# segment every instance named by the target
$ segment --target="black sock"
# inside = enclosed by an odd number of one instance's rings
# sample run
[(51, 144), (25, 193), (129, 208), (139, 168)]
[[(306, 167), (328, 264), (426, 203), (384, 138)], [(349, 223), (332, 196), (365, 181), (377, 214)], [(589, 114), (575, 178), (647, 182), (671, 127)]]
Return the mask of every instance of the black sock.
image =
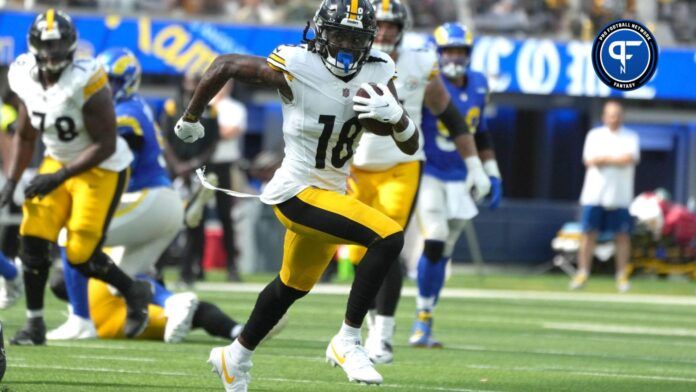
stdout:
[(109, 284), (117, 289), (121, 294), (125, 295), (128, 291), (133, 283), (133, 279), (126, 275), (103, 251), (98, 250), (96, 254), (87, 262), (80, 264), (70, 264), (84, 275), (91, 278), (95, 278)]
[(232, 339), (231, 335), (232, 329), (239, 324), (224, 313), (215, 305), (201, 300), (193, 317), (192, 324), (192, 328), (203, 328), (208, 334), (230, 340)]
[(24, 281), (26, 297), (26, 308), (29, 310), (42, 310), (44, 307), (44, 295), (49, 273), (48, 269), (34, 270), (30, 270), (24, 269)]
[(381, 286), (387, 273), (394, 263), (396, 263), (404, 241), (403, 232), (398, 232), (388, 237), (378, 240), (368, 247), (367, 252), (360, 263), (357, 267), (355, 276), (349, 297), (345, 317), (346, 321), (353, 327), (360, 327), (368, 310)]
[(298, 299), (306, 295), (307, 292), (297, 290), (283, 284), (278, 276), (262, 290), (258, 297), (253, 310), (240, 336), (244, 346), (250, 350), (254, 350), (261, 341), (283, 316), (291, 305)]
[(44, 299), (45, 289), (48, 278), (50, 265), (51, 265), (50, 254), (51, 242), (37, 237), (25, 236), (20, 237), (20, 253), (23, 264), (23, 269), (24, 275), (23, 280), (25, 285), (26, 303), (27, 310), (42, 310), (44, 306)]
[(394, 316), (399, 302), (403, 283), (403, 273), (401, 261), (397, 261), (392, 264), (377, 294), (375, 301), (377, 314), (384, 316)]

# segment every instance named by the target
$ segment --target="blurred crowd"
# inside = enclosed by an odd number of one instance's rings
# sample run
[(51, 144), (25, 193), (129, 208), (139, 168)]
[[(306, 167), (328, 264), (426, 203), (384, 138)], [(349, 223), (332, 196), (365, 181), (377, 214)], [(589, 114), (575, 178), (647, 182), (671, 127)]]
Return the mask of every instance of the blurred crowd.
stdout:
[[(593, 39), (597, 31), (609, 22), (619, 18), (628, 18), (645, 22), (656, 34), (659, 41), (667, 44), (696, 42), (696, 25), (688, 23), (696, 17), (696, 1), (690, 0), (409, 0), (404, 0), (411, 7), (413, 24), (416, 29), (427, 30), (435, 26), (455, 19), (474, 26), (479, 33), (519, 36), (542, 36), (566, 39)], [(9, 3), (28, 8), (47, 5), (97, 9), (104, 12), (134, 13), (143, 11), (182, 17), (193, 15), (223, 19), (229, 22), (270, 25), (275, 24), (303, 24), (313, 17), (319, 0), (0, 0), (0, 4)]]

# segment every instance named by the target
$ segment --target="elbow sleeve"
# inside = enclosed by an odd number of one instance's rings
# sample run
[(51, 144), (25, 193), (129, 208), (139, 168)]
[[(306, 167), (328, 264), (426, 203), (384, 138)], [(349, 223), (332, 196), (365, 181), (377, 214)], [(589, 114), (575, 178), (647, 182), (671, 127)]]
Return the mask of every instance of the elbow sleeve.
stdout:
[(477, 132), (474, 136), (476, 145), (478, 151), (481, 151), (494, 148), (492, 136), (491, 136), (490, 132)]
[(450, 100), (450, 101), (445, 109), (441, 114), (437, 116), (440, 121), (444, 124), (449, 131), (451, 138), (455, 138), (460, 135), (467, 133), (467, 126), (464, 119), (459, 111)]

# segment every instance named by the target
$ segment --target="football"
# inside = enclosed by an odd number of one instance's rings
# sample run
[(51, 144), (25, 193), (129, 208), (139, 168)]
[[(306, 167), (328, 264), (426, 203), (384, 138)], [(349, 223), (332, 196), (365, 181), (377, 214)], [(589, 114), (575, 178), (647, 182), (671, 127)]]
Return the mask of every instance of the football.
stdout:
[[(360, 119), (359, 121), (362, 126), (366, 131), (382, 136), (389, 136), (393, 133), (392, 128), (392, 124), (386, 123), (373, 119)], [(365, 89), (361, 88), (356, 92), (357, 96), (366, 98), (370, 98), (369, 93)], [(370, 83), (370, 84), (378, 94), (382, 95), (384, 92), (374, 83)]]

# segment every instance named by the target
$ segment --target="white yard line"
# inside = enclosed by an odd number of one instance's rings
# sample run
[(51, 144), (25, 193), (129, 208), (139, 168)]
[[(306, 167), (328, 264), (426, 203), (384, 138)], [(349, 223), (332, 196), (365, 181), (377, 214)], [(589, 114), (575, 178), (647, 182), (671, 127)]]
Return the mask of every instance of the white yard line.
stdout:
[(696, 329), (678, 328), (668, 328), (652, 327), (636, 326), (614, 325), (587, 323), (552, 322), (543, 323), (543, 328), (555, 330), (565, 330), (587, 332), (614, 333), (620, 334), (641, 335), (677, 336), (686, 337), (696, 337)]
[(578, 370), (560, 367), (521, 367), (523, 366), (510, 367), (487, 365), (464, 365), (465, 367), (473, 369), (505, 371), (534, 372), (546, 372), (550, 371), (569, 374), (590, 376), (597, 377), (622, 378), (637, 379), (660, 381), (671, 381), (691, 383), (696, 383), (696, 378), (672, 376), (665, 376), (649, 375), (629, 373), (621, 373), (601, 371), (590, 371)]
[[(633, 294), (609, 294), (574, 292), (540, 291), (525, 291), (482, 289), (446, 289), (442, 293), (442, 297), (451, 298), (525, 300), (533, 300), (567, 302), (589, 302), (612, 303), (696, 306), (696, 296), (680, 296)], [(258, 293), (264, 288), (266, 284), (252, 283), (225, 283), (203, 282), (196, 285), (196, 290), (204, 291), (252, 293)], [(312, 290), (312, 294), (321, 294), (344, 295), (349, 293), (350, 285), (326, 284), (319, 284)], [(402, 296), (413, 297), (417, 294), (417, 288), (407, 287), (402, 290)]]
[[(395, 388), (400, 389), (407, 388), (411, 390), (415, 389), (419, 390), (428, 391), (463, 392), (497, 392), (492, 390), (472, 389), (443, 387), (434, 387), (413, 385), (395, 384), (386, 383), (388, 384), (381, 384), (380, 387), (385, 388)], [(325, 384), (336, 385), (335, 382), (312, 380), (303, 380), (280, 378), (267, 378), (261, 377), (255, 379), (262, 381), (288, 382), (292, 383), (309, 384), (317, 385), (318, 384)], [(347, 384), (349, 385), (353, 385), (358, 388), (363, 387), (361, 384)]]
[(156, 359), (151, 358), (135, 357), (129, 357), (109, 356), (87, 355), (71, 355), (72, 358), (85, 359), (107, 360), (110, 361), (115, 360), (115, 361), (138, 362), (156, 362)]
[(200, 374), (192, 373), (175, 372), (151, 371), (127, 370), (123, 369), (111, 368), (89, 367), (63, 366), (40, 364), (24, 365), (26, 364), (13, 364), (11, 366), (16, 368), (47, 369), (73, 371), (83, 371), (92, 372), (111, 373), (155, 375), (164, 376), (196, 377)]

